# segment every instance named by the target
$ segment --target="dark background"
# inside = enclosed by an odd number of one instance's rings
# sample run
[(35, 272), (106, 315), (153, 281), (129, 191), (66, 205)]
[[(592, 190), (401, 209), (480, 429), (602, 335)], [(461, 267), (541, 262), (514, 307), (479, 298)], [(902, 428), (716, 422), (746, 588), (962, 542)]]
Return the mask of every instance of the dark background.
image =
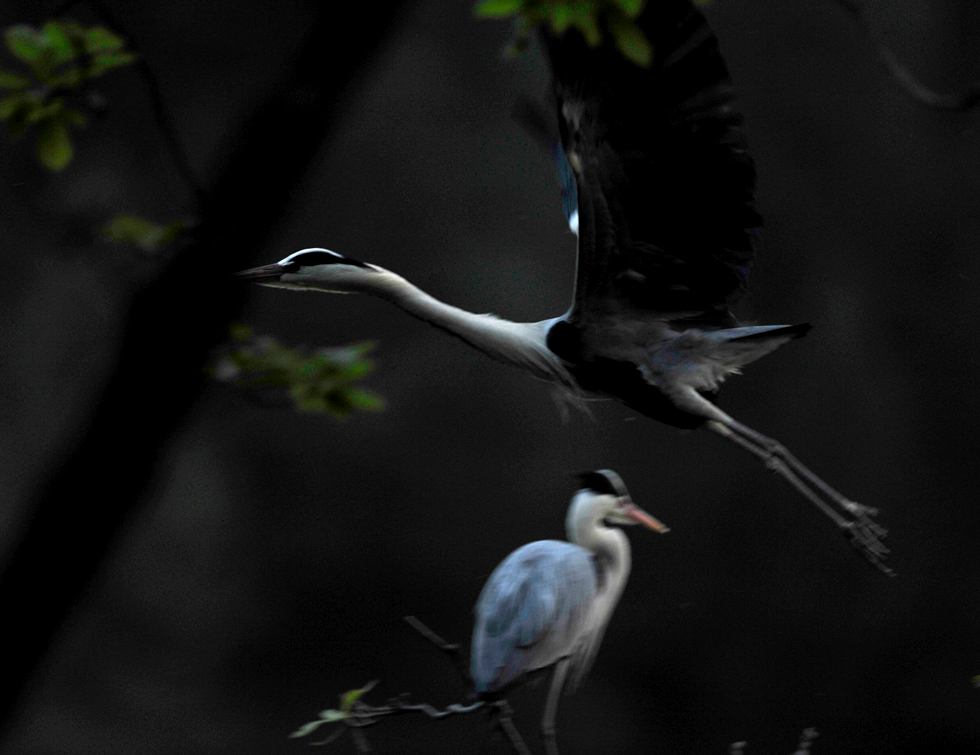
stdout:
[[(387, 400), (387, 410), (338, 421), (257, 406), (224, 387), (210, 386), (159, 460), (151, 488), (36, 676), (1, 751), (13, 753), (290, 753), (306, 749), (286, 734), (336, 702), (336, 694), (377, 677), (376, 702), (401, 691), (440, 705), (462, 698), (447, 662), (400, 620), (413, 613), (450, 639), (468, 642), (472, 604), (491, 569), (508, 551), (529, 540), (560, 536), (574, 471), (606, 466), (619, 470), (638, 502), (674, 528), (667, 538), (631, 532), (635, 568), (589, 680), (559, 711), (562, 752), (722, 753), (738, 739), (756, 753), (789, 753), (805, 726), (818, 728), (818, 753), (977, 751), (980, 746), (980, 623), (976, 447), (980, 160), (978, 114), (932, 112), (910, 101), (885, 73), (861, 29), (831, 1), (724, 0), (707, 9), (735, 77), (758, 170), (767, 238), (738, 316), (750, 322), (813, 322), (815, 330), (728, 384), (722, 403), (734, 416), (783, 441), (848, 496), (881, 507), (898, 576), (889, 580), (862, 563), (827, 522), (753, 460), (708, 433), (680, 433), (605, 402), (563, 424), (546, 385), (489, 360), (377, 300), (252, 289), (243, 319), (287, 342), (324, 345), (376, 339), (378, 369), (367, 383)], [(303, 246), (325, 246), (392, 268), (435, 295), (463, 307), (519, 320), (540, 320), (564, 311), (572, 284), (574, 242), (563, 227), (551, 164), (508, 114), (518, 95), (544, 96), (547, 76), (537, 52), (505, 61), (508, 25), (472, 20), (469, 3), (428, 2), (411, 5), (336, 106), (335, 129), (264, 252), (234, 266), (265, 264)], [(165, 221), (188, 212), (188, 196), (168, 161), (137, 75), (122, 72), (104, 81), (111, 111), (79, 136), (77, 160), (60, 176), (43, 173), (22, 143), (0, 149), (4, 273), (0, 278), (0, 496), (0, 547), (15, 541), (31, 493), (84, 426), (114, 356), (128, 298), (165, 263), (93, 240), (89, 229), (122, 210)], [(266, 96), (301, 40), (314, 3), (239, 2), (110, 4), (156, 72), (193, 164), (208, 179), (252, 106)], [(907, 64), (941, 90), (979, 78), (980, 7), (968, 0), (877, 0), (867, 3), (871, 20)], [(411, 717), (387, 720), (368, 733), (378, 752), (505, 752), (481, 716), (437, 722)], [(515, 694), (518, 722), (534, 746), (543, 685)], [(19, 1), (0, 7), (0, 24), (44, 20), (37, 3)], [(31, 615), (6, 615), (2, 622), (31, 622)]]

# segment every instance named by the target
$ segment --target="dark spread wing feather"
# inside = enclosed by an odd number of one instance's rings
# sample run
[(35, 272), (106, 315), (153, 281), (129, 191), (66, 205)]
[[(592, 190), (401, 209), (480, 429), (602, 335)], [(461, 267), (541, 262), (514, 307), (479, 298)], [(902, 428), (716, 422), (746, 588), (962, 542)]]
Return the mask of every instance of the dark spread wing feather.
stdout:
[(650, 0), (637, 22), (655, 51), (651, 67), (643, 68), (623, 57), (606, 33), (600, 45), (591, 48), (573, 28), (560, 37), (542, 31), (552, 69), (562, 141), (578, 183), (579, 253), (575, 298), (568, 320), (581, 327), (625, 308), (726, 319), (728, 305), (745, 287), (760, 219), (754, 207), (755, 166), (747, 152), (739, 114), (734, 110), (732, 85), (715, 37), (689, 0)]

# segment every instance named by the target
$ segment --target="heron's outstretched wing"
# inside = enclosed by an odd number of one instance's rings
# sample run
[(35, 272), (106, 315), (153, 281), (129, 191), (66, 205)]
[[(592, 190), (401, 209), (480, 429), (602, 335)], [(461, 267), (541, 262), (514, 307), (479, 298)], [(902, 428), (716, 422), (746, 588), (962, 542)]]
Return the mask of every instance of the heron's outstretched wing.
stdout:
[(568, 318), (573, 325), (586, 326), (623, 309), (700, 315), (725, 321), (728, 305), (745, 287), (760, 219), (754, 207), (755, 172), (741, 128), (741, 115), (734, 110), (732, 85), (716, 39), (700, 13), (686, 0), (650, 0), (637, 22), (654, 49), (651, 66), (643, 68), (624, 57), (606, 32), (600, 45), (591, 48), (574, 28), (559, 37), (547, 31), (542, 32), (553, 75), (563, 145), (577, 180), (579, 248), (575, 298)]
[(527, 672), (547, 666), (564, 656), (574, 654), (581, 644), (589, 609), (596, 592), (596, 575), (591, 556), (580, 547), (562, 541), (538, 541), (524, 546), (510, 554), (494, 571), (478, 599), (471, 653), (471, 674), (477, 693), (500, 691)]

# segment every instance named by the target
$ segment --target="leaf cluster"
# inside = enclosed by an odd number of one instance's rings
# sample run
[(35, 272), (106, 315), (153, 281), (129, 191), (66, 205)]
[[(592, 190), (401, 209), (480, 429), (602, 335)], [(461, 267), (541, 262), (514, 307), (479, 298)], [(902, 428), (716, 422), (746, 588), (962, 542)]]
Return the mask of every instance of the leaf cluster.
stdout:
[(41, 163), (50, 170), (59, 171), (69, 165), (74, 153), (70, 128), (84, 126), (88, 119), (77, 103), (84, 100), (90, 82), (113, 70), (132, 64), (137, 56), (127, 49), (123, 38), (103, 26), (87, 27), (72, 21), (49, 20), (40, 27), (21, 24), (8, 27), (3, 34), (4, 45), (13, 60), (13, 67), (0, 68), (0, 118), (11, 136), (20, 137), (32, 129), (36, 135), (36, 154)]
[(610, 36), (620, 53), (638, 66), (649, 67), (653, 57), (652, 45), (635, 21), (646, 6), (646, 0), (480, 0), (474, 8), (475, 15), (485, 18), (514, 18), (516, 27), (514, 40), (509, 49), (516, 53), (526, 48), (531, 31), (540, 25), (547, 25), (553, 33), (560, 36), (571, 30), (577, 31), (591, 47), (598, 46), (603, 40), (604, 32)]
[(156, 223), (139, 216), (124, 213), (115, 216), (102, 226), (101, 235), (107, 240), (115, 243), (132, 245), (147, 253), (156, 253), (161, 251), (179, 238), (189, 227), (187, 222), (178, 220), (165, 224)]
[(337, 722), (350, 718), (355, 705), (372, 689), (376, 686), (377, 681), (370, 681), (362, 687), (349, 690), (339, 695), (339, 709), (326, 709), (319, 712), (317, 720), (306, 723), (290, 734), (291, 739), (307, 736), (324, 724)]
[(239, 325), (232, 328), (231, 339), (209, 371), (213, 379), (252, 391), (286, 392), (297, 410), (304, 413), (320, 413), (342, 418), (357, 410), (378, 410), (384, 407), (380, 396), (355, 385), (374, 369), (373, 362), (365, 356), (373, 347), (373, 343), (366, 342), (340, 347), (313, 349), (286, 346), (269, 336), (255, 336), (249, 327)]

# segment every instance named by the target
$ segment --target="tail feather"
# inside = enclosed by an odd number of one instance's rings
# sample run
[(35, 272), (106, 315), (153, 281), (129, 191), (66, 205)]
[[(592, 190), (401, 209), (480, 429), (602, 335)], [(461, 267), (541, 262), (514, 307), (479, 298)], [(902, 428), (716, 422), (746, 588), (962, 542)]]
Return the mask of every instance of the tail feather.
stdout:
[(790, 339), (803, 337), (809, 332), (812, 326), (808, 323), (799, 323), (801, 324), (788, 325), (743, 326), (719, 331), (715, 331), (714, 335), (719, 336), (726, 341), (743, 341), (762, 340), (775, 337)]
[(804, 336), (812, 327), (807, 323), (792, 325), (745, 326), (714, 331), (710, 335), (711, 339), (717, 343), (711, 352), (711, 357), (717, 360), (731, 371), (736, 371), (741, 367), (766, 355), (793, 339)]

